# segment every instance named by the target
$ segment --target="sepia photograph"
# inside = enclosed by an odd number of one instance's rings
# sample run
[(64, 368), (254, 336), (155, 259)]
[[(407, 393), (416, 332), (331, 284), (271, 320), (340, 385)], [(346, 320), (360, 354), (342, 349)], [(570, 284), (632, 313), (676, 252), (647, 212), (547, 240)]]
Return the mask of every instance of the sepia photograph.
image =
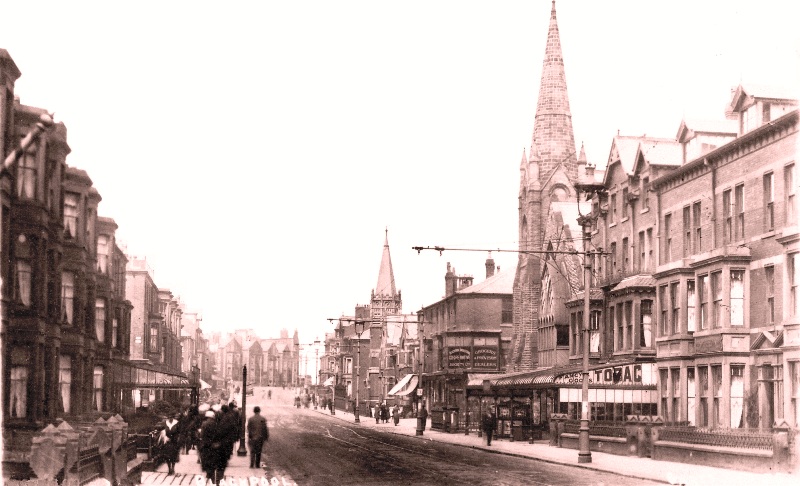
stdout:
[(800, 479), (800, 179), (797, 173), (800, 94), (800, 7), (786, 0), (506, 0), (301, 0), (0, 2), (0, 305), (1, 483), (12, 486), (533, 485), (796, 485)]

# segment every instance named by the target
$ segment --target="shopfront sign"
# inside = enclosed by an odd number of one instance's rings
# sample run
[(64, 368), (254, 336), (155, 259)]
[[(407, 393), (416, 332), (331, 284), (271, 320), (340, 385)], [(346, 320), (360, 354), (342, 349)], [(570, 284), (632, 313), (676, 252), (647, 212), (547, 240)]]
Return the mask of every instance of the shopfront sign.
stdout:
[[(617, 384), (630, 385), (651, 385), (655, 383), (652, 378), (653, 366), (651, 363), (634, 363), (597, 369), (589, 371), (589, 383), (595, 385), (613, 385)], [(554, 384), (567, 384), (574, 385), (581, 384), (583, 379), (583, 372), (574, 372), (557, 376), (554, 380)]]
[(448, 358), (448, 368), (466, 368), (470, 367), (471, 361), (471, 353), (469, 348), (459, 347), (454, 348), (449, 348), (447, 356)]
[(496, 347), (474, 347), (473, 367), (474, 369), (489, 370), (498, 370), (498, 351)]

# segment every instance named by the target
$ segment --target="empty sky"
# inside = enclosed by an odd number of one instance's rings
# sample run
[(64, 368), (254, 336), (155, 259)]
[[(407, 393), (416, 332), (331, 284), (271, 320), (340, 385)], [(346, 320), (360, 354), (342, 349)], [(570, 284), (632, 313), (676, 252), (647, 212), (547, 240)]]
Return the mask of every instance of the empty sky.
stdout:
[[(69, 165), (86, 170), (103, 198), (99, 214), (114, 218), (130, 253), (148, 258), (158, 286), (171, 289), (191, 310), (203, 313), (205, 331), (255, 327), (262, 337), (277, 336), (281, 328), (300, 331), (301, 342), (310, 342), (332, 329), (326, 318), (352, 313), (355, 304), (367, 304), (376, 281), (387, 226), (395, 276), (407, 314), (441, 299), (446, 263), (482, 282), (486, 252), (414, 252), (412, 246), (438, 245), (482, 249), (516, 249), (519, 161), (530, 145), (551, 4), (550, 0), (483, 2), (472, 1), (96, 2), (1, 2), (3, 19), (0, 40), (23, 72), (15, 87), (22, 103), (48, 109), (68, 127)], [(741, 82), (798, 87), (798, 8), (786, 1), (561, 1), (557, 8), (577, 149), (584, 141), (589, 161), (604, 165), (614, 134), (674, 137), (682, 117), (722, 119), (731, 88)], [(515, 268), (515, 254), (493, 254), (502, 270)]]

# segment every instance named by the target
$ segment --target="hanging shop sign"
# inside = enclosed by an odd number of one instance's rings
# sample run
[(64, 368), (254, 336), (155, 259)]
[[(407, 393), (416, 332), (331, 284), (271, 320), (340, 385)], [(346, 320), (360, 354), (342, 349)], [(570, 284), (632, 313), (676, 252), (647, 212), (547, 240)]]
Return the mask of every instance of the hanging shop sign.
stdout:
[[(589, 383), (595, 385), (613, 385), (617, 384), (630, 385), (652, 385), (656, 383), (653, 377), (653, 363), (635, 363), (608, 367), (589, 371)], [(557, 376), (554, 380), (554, 384), (563, 384), (574, 385), (581, 384), (583, 379), (582, 371), (564, 374)]]

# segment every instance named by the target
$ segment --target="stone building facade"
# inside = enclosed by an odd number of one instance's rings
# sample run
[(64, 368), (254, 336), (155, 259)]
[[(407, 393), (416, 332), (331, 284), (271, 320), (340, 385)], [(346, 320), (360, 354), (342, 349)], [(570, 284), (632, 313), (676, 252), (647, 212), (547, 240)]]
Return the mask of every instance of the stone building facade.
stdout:
[[(4, 162), (0, 179), (2, 183), (2, 220), (0, 233), (2, 281), (2, 384), (4, 472), (25, 469), (33, 433), (55, 420), (122, 410), (124, 397), (116, 385), (119, 371), (125, 367), (129, 354), (127, 335), (129, 329), (130, 305), (124, 294), (125, 257), (115, 240), (116, 226), (112, 219), (98, 217), (99, 195), (86, 172), (67, 165), (66, 158), (70, 151), (66, 128), (62, 123), (43, 123), (48, 117), (46, 110), (21, 104), (14, 96), (14, 83), (21, 73), (5, 50), (0, 49), (0, 145)], [(29, 139), (31, 132), (39, 135)]]

